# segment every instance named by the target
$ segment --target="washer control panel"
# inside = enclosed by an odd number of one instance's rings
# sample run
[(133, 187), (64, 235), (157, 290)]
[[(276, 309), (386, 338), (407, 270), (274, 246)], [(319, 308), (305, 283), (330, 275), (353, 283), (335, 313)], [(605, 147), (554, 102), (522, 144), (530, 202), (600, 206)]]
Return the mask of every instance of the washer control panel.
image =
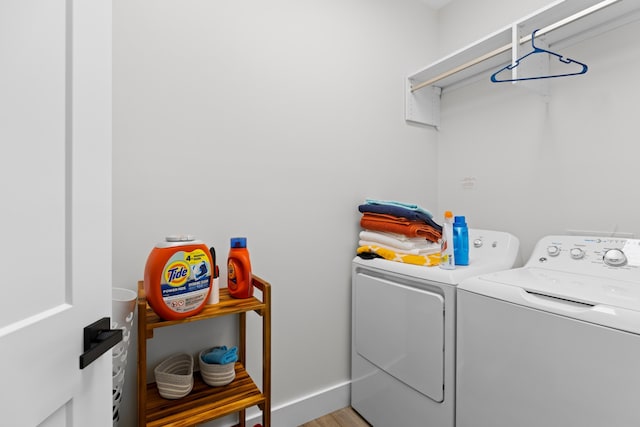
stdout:
[(633, 277), (637, 278), (640, 270), (640, 239), (613, 238), (586, 236), (570, 236), (556, 235), (543, 237), (537, 244), (530, 259), (525, 265), (530, 266), (535, 266), (553, 270), (596, 275), (606, 274), (607, 276), (616, 275), (621, 280), (625, 280), (626, 271), (634, 272)]

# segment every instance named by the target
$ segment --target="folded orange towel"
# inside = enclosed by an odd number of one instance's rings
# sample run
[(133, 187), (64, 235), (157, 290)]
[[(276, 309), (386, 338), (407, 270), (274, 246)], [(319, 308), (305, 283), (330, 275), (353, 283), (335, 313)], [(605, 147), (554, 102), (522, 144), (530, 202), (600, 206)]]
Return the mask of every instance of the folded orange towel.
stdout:
[(441, 238), (441, 233), (437, 230), (424, 222), (395, 216), (386, 214), (370, 213), (365, 212), (362, 216), (360, 222), (361, 227), (369, 230), (395, 233), (402, 234), (408, 237), (421, 237), (436, 242)]

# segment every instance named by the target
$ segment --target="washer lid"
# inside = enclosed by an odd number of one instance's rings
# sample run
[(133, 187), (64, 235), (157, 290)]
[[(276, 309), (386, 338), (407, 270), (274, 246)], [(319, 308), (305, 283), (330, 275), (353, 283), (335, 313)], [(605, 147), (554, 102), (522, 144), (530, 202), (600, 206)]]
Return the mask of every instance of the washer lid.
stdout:
[(530, 267), (524, 267), (517, 269), (488, 274), (463, 281), (458, 288), (464, 290), (514, 303), (547, 311), (633, 332), (640, 333), (640, 282), (608, 280), (591, 276)]

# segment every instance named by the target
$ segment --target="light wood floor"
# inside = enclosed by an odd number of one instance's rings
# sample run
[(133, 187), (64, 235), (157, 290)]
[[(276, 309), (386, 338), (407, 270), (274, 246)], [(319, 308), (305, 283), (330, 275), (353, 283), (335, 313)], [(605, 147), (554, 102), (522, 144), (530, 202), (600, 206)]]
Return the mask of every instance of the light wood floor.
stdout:
[(347, 407), (324, 416), (315, 420), (306, 423), (298, 427), (372, 427), (367, 422), (360, 417), (358, 413), (351, 408)]

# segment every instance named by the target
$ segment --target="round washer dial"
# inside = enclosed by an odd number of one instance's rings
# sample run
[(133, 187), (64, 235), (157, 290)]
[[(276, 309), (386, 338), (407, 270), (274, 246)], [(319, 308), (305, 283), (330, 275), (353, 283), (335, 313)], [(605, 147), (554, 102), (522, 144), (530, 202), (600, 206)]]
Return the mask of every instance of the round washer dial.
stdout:
[(572, 248), (570, 251), (570, 255), (572, 259), (577, 259), (575, 260), (582, 259), (585, 255), (585, 253), (583, 249), (579, 248)]
[(604, 263), (607, 265), (616, 267), (626, 265), (627, 259), (623, 251), (619, 249), (609, 249), (604, 253), (603, 258)]
[(558, 246), (552, 245), (547, 247), (547, 252), (549, 255), (550, 256), (554, 257), (559, 255), (560, 251), (560, 249)]

